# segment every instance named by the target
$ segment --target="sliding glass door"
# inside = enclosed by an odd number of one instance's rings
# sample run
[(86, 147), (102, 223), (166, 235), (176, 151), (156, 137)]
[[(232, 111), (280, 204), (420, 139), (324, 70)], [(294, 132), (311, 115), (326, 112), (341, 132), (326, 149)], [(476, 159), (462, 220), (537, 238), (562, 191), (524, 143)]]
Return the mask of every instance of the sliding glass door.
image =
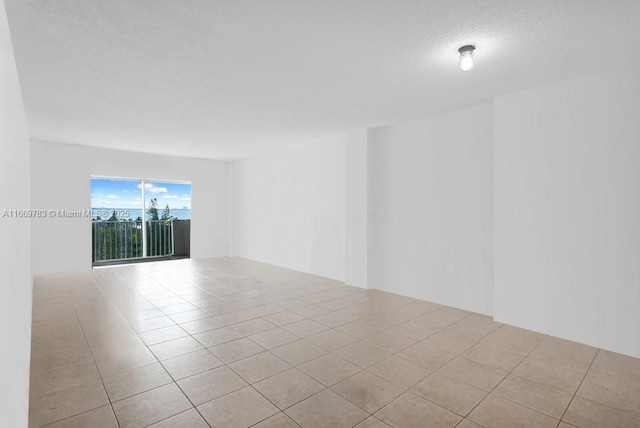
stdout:
[(92, 219), (92, 259), (94, 266), (148, 258), (189, 257), (191, 206), (191, 184), (187, 182), (177, 182), (139, 179), (135, 180), (104, 177), (94, 177), (91, 181)]

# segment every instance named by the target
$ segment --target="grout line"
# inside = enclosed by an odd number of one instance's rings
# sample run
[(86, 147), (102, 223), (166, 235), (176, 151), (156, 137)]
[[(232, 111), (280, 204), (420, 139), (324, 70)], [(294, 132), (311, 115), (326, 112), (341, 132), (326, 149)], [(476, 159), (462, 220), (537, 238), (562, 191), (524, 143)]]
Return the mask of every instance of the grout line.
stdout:
[[(485, 395), (485, 397), (476, 404), (464, 417), (464, 420), (482, 403), (504, 382), (504, 380), (526, 360), (528, 356), (532, 354), (544, 341), (549, 335), (545, 335), (532, 350), (526, 354), (526, 356), (504, 376), (500, 382)], [(524, 407), (530, 408), (519, 403), (517, 403), (511, 400), (507, 400)], [(546, 416), (546, 414), (539, 412), (534, 409), (530, 409)], [(504, 324), (499, 328), (494, 331), (494, 332), (505, 326)], [(497, 349), (502, 349), (501, 347)], [(471, 422), (478, 423), (473, 421)]]
[[(277, 408), (279, 412), (283, 412), (284, 414), (284, 410), (280, 410), (278, 406), (273, 403), (259, 391), (252, 384), (248, 382), (241, 376), (237, 373), (223, 361), (218, 358), (223, 364), (223, 366), (219, 366), (215, 368), (226, 367), (232, 371), (247, 383), (247, 385), (251, 387), (259, 394), (270, 402)], [(207, 421), (206, 420), (199, 410), (185, 393), (175, 379), (170, 373), (168, 373), (171, 378), (176, 385), (181, 391), (189, 401), (191, 404), (202, 417), (205, 421)], [(253, 315), (256, 315), (256, 318), (253, 318), (249, 320), (241, 321), (237, 323), (228, 324), (224, 323), (226, 325), (218, 328), (230, 327), (230, 326), (257, 319), (263, 319), (264, 321), (264, 317), (260, 317), (255, 314), (249, 310), (247, 311)], [(205, 349), (211, 353), (213, 355), (209, 348), (205, 347), (204, 346), (203, 344), (198, 341), (204, 348), (202, 350), (198, 350), (183, 354), (179, 356), (173, 357), (174, 358), (175, 358), (195, 352), (201, 351)], [(281, 358), (274, 354), (270, 352), (271, 351), (266, 349), (262, 352), (268, 352), (273, 356), (278, 359), (282, 360)], [(213, 400), (216, 400), (225, 396), (232, 394), (232, 393), (238, 391), (236, 390), (237, 391), (232, 391), (219, 397), (217, 397)], [(114, 272), (119, 275), (130, 287), (131, 285), (128, 280), (120, 275), (119, 274), (119, 272)], [(243, 334), (243, 338), (249, 339), (251, 342), (256, 343), (258, 346), (263, 347), (260, 345), (253, 341), (250, 337)], [(155, 354), (149, 349), (149, 347), (154, 345), (148, 345), (140, 338), (140, 339), (149, 350), (154, 356), (155, 358)], [(209, 369), (198, 373), (194, 373), (193, 375), (187, 377), (191, 377), (205, 372), (214, 369)], [(289, 370), (292, 368), (296, 368), (298, 370), (296, 367), (283, 360), (283, 361), (291, 367), (286, 370)], [(154, 344), (155, 345), (168, 342), (174, 340), (181, 339), (179, 338), (175, 339), (171, 339), (167, 341)], [(187, 335), (197, 341), (191, 334), (183, 329)], [(264, 331), (269, 331), (279, 327), (280, 326), (274, 325), (274, 327)], [(284, 372), (280, 372), (261, 380), (265, 380), (278, 374), (282, 373)], [(243, 360), (244, 359), (249, 358), (255, 355), (257, 354), (255, 354), (248, 357), (234, 361), (234, 362)], [(232, 339), (231, 341), (229, 341), (214, 345), (212, 346), (216, 346), (233, 341)], [(163, 367), (164, 369), (164, 364), (161, 363), (163, 362), (156, 357), (158, 361)], [(152, 305), (154, 305), (158, 310), (159, 308), (153, 302), (149, 301)], [(216, 329), (207, 330), (199, 333), (198, 334), (207, 332), (208, 331), (216, 330)], [(139, 337), (140, 337), (138, 333), (134, 328), (134, 333)], [(131, 325), (128, 320), (125, 317), (125, 321), (131, 326)], [(115, 305), (114, 305), (117, 311), (120, 312), (119, 308)], [(138, 394), (133, 395), (133, 396), (141, 394), (148, 391), (145, 391)], [(245, 308), (243, 309), (239, 309), (242, 310), (246, 310), (251, 308)], [(177, 326), (181, 328), (179, 324), (180, 323), (176, 323)], [(289, 310), (285, 309), (284, 308), (283, 312)], [(299, 338), (296, 340), (300, 340), (303, 338)], [(211, 401), (214, 401), (210, 399), (207, 403)], [(292, 406), (296, 404), (299, 404), (295, 402)], [(202, 309), (204, 312), (206, 312), (206, 310)], [(237, 332), (241, 335), (243, 333)], [(161, 285), (159, 285), (162, 287), (167, 288)], [(218, 296), (214, 295), (212, 296), (216, 297)], [(215, 316), (211, 316), (216, 319)], [(287, 344), (283, 344), (282, 346), (286, 345)], [(244, 387), (240, 389), (247, 388), (245, 387)], [(309, 397), (308, 397), (304, 399), (311, 398)], [(204, 403), (200, 405), (207, 404), (205, 403)], [(258, 423), (262, 422), (263, 421), (259, 421)], [(125, 399), (129, 398), (131, 397), (127, 397)], [(164, 420), (168, 419), (167, 417), (166, 419), (162, 419)], [(104, 292), (103, 290), (103, 294), (105, 294)], [(188, 336), (184, 336), (182, 337), (186, 337)], [(205, 291), (206, 293), (206, 290), (202, 290)], [(207, 313), (210, 315), (212, 314)], [(172, 417), (176, 415), (171, 416)], [(168, 290), (171, 291), (173, 290)], [(249, 299), (244, 299), (247, 300)], [(269, 303), (264, 303), (267, 304)], [(262, 305), (257, 305), (260, 306)], [(231, 311), (234, 312), (236, 311)], [(154, 389), (156, 388), (151, 388)], [(300, 400), (303, 401), (305, 400)]]
[[(71, 302), (77, 319), (87, 346), (91, 355), (92, 360), (96, 371), (98, 375), (103, 387), (104, 393), (107, 398), (109, 406), (110, 406), (116, 420), (119, 428), (120, 426), (120, 422), (117, 417), (115, 410), (112, 405), (111, 399), (107, 391), (102, 374), (98, 368), (95, 357), (92, 350), (90, 345), (83, 325), (78, 314), (75, 301), (71, 298)], [(99, 286), (99, 284), (95, 283)]]
[[(333, 331), (353, 337), (356, 341), (336, 349), (329, 351), (322, 347), (318, 347), (325, 353), (303, 363), (296, 365), (291, 364), (285, 360), (285, 363), (290, 367), (285, 370), (269, 376), (253, 384), (250, 383), (229, 366), (232, 364), (253, 357), (258, 354), (251, 355), (232, 362), (227, 363), (219, 359), (214, 353), (211, 348), (245, 338), (261, 347), (262, 346), (243, 333), (239, 332), (242, 336), (242, 338), (235, 339), (211, 346), (207, 347), (202, 344), (190, 333), (183, 328), (182, 324), (199, 321), (195, 320), (179, 323), (175, 321), (170, 317), (176, 315), (198, 309), (210, 316), (202, 319), (209, 319), (209, 317), (221, 322), (222, 326), (196, 333), (196, 335), (223, 328), (229, 327), (236, 331), (232, 326), (253, 320), (263, 320), (269, 322), (265, 317), (273, 315), (278, 313), (270, 313), (263, 316), (258, 316), (251, 311), (251, 309), (271, 304), (283, 308), (282, 312), (287, 311), (303, 316), (303, 320), (310, 320), (324, 324), (316, 318), (355, 308), (367, 304), (367, 300), (359, 301), (361, 299), (351, 300), (347, 299), (360, 294), (358, 289), (348, 295), (342, 295), (339, 297), (330, 297), (328, 294), (341, 288), (338, 286), (330, 286), (322, 285), (320, 290), (315, 291), (313, 285), (302, 288), (304, 292), (294, 293), (293, 297), (289, 297), (283, 300), (281, 296), (287, 296), (287, 292), (291, 292), (298, 289), (290, 285), (286, 287), (279, 286), (275, 283), (265, 283), (260, 281), (252, 282), (246, 282), (251, 280), (252, 276), (242, 279), (236, 279), (236, 285), (241, 285), (241, 289), (237, 290), (237, 292), (219, 296), (213, 292), (199, 286), (206, 282), (198, 283), (186, 281), (177, 288), (171, 288), (166, 281), (162, 283), (157, 281), (155, 277), (151, 277), (145, 270), (138, 267), (133, 267), (144, 275), (146, 279), (150, 280), (149, 284), (139, 289), (152, 290), (146, 295), (139, 291), (135, 284), (121, 274), (118, 269), (112, 269), (112, 275), (105, 275), (101, 277), (110, 280), (114, 275), (122, 280), (127, 287), (121, 291), (134, 292), (136, 296), (140, 296), (143, 300), (154, 307), (146, 310), (157, 309), (163, 314), (150, 319), (162, 317), (166, 317), (174, 323), (171, 327), (176, 326), (185, 332), (186, 336), (171, 339), (149, 345), (141, 339), (140, 334), (149, 331), (153, 331), (166, 327), (161, 327), (143, 332), (137, 332), (133, 327), (132, 322), (129, 318), (124, 316), (124, 312), (121, 311), (122, 301), (117, 304), (113, 297), (121, 289), (116, 287), (108, 293), (103, 289), (103, 285), (90, 272), (89, 276), (96, 284), (101, 293), (133, 331), (144, 346), (154, 357), (157, 362), (148, 364), (129, 370), (134, 370), (152, 364), (159, 363), (184, 396), (205, 421), (206, 420), (172, 375), (166, 369), (163, 362), (151, 351), (150, 347), (189, 337), (201, 344), (203, 348), (172, 357), (176, 358), (205, 350), (205, 349), (219, 360), (223, 364), (214, 368), (210, 368), (191, 375), (180, 380), (187, 379), (218, 368), (226, 367), (246, 382), (248, 384), (237, 390), (230, 392), (207, 402), (207, 403), (222, 398), (248, 386), (274, 405), (280, 411), (277, 413), (284, 413), (285, 410), (321, 393), (327, 389), (336, 394), (360, 408), (361, 407), (332, 389), (336, 385), (365, 371), (378, 378), (383, 379), (367, 370), (372, 366), (389, 358), (394, 357), (405, 350), (462, 322), (466, 319), (477, 314), (470, 312), (465, 316), (454, 322), (422, 338), (417, 340), (412, 337), (409, 338), (415, 341), (408, 345), (385, 355), (383, 359), (363, 369), (356, 364), (359, 370), (355, 373), (330, 386), (326, 386), (319, 382), (324, 387), (320, 391), (293, 404), (282, 410), (255, 388), (254, 384), (281, 374), (293, 368), (309, 377), (314, 378), (302, 371), (299, 367), (310, 362), (329, 355), (344, 359), (337, 352), (352, 345), (364, 342), (376, 346), (376, 344), (366, 340), (372, 337), (383, 333), (412, 321), (424, 315), (436, 312), (450, 307), (439, 305), (438, 308), (418, 314), (398, 324), (393, 324), (382, 330), (369, 334), (362, 338), (345, 333), (337, 329), (353, 323), (361, 322), (369, 325), (369, 322), (375, 322), (379, 316), (384, 316), (400, 309), (405, 306), (417, 302), (421, 301), (417, 299), (413, 299), (403, 304), (386, 306), (382, 305), (382, 310), (375, 307), (374, 312), (365, 311), (361, 312), (354, 309), (354, 313), (366, 313), (366, 315), (353, 315), (357, 318), (333, 327), (329, 326), (327, 330), (315, 334)], [(217, 306), (226, 304), (235, 308), (231, 311), (215, 315), (200, 307), (180, 295), (181, 290), (193, 287), (199, 289), (217, 299), (225, 301), (227, 303), (220, 303), (212, 306)], [(165, 314), (147, 295), (151, 295), (154, 289), (158, 291), (165, 291), (194, 307), (194, 309), (188, 309), (184, 311), (169, 315)], [(462, 355), (470, 349), (479, 344), (486, 338), (494, 334), (507, 325), (503, 324), (497, 328), (477, 340), (470, 346), (466, 347), (460, 352), (453, 353), (452, 357), (428, 375), (418, 381), (410, 387), (406, 388), (397, 385), (402, 391), (398, 396), (382, 407), (373, 413), (376, 413), (408, 392), (414, 394), (411, 390), (418, 383), (438, 372), (442, 368), (458, 357), (464, 358)], [(313, 317), (307, 317), (303, 315), (305, 307), (320, 305), (333, 300), (339, 300), (351, 304)], [(466, 415), (457, 415), (463, 418), (458, 424), (462, 423), (478, 406), (504, 382), (506, 378), (524, 362), (542, 343), (548, 336), (545, 335), (543, 339), (514, 367), (504, 376), (501, 381), (486, 394)], [(246, 311), (257, 317), (250, 320), (241, 321), (237, 323), (227, 324), (217, 319), (217, 317), (236, 311)], [(98, 369), (93, 351), (90, 346), (85, 332), (81, 322), (73, 299), (71, 298), (76, 318), (80, 324), (86, 344), (89, 348), (93, 361), (108, 399), (111, 408), (116, 418), (116, 421), (120, 424), (113, 408), (113, 404), (106, 390), (102, 374)], [(304, 337), (299, 337), (292, 342), (286, 343), (275, 348), (266, 349), (260, 353), (268, 352), (272, 356), (280, 360), (284, 360), (272, 352), (275, 349), (302, 340), (311, 345), (317, 347), (315, 344), (307, 340), (309, 336)], [(599, 351), (599, 348), (591, 362), (589, 368), (583, 377), (570, 402), (557, 425), (559, 425), (587, 375)], [(306, 305), (291, 309), (280, 306), (278, 303), (290, 300), (299, 300)], [(224, 279), (220, 277), (217, 279), (207, 277), (204, 273), (211, 269), (207, 268), (201, 272), (194, 272), (203, 278), (223, 284)], [(170, 384), (168, 384), (147, 390), (117, 401), (121, 401)], [(456, 413), (416, 393), (416, 395), (452, 413)], [(291, 323), (281, 325), (277, 324), (272, 328), (263, 331), (270, 331), (277, 328), (285, 329), (283, 327)], [(271, 294), (267, 292), (271, 287), (277, 287), (279, 291), (275, 294)], [(230, 276), (238, 269), (230, 269), (225, 275)], [(190, 410), (190, 409), (164, 419), (165, 420), (176, 416)], [(429, 345), (444, 352), (448, 352), (434, 345)], [(368, 417), (374, 414), (362, 409), (367, 413)], [(529, 407), (519, 403), (515, 403), (521, 406), (527, 408)], [(197, 302), (207, 300), (207, 298), (194, 301)], [(227, 300), (228, 296), (232, 296), (232, 300)], [(233, 296), (241, 298), (233, 300)], [(328, 299), (316, 301), (325, 297)], [(249, 285), (249, 289), (244, 287)], [(234, 285), (228, 285), (229, 288)], [(164, 299), (155, 299), (157, 301)], [(536, 409), (530, 409), (537, 412)], [(170, 299), (174, 297), (166, 297)], [(277, 297), (281, 297), (279, 301)], [(349, 360), (345, 360), (352, 364)]]
[[(196, 407), (192, 401), (180, 386), (176, 380), (173, 376), (166, 368), (160, 359), (153, 352), (149, 347), (154, 345), (148, 345), (139, 335), (134, 328), (134, 332), (138, 337), (147, 349), (156, 360), (171, 379), (176, 387), (180, 390), (183, 395), (189, 402), (192, 406), (192, 408), (196, 410), (201, 417), (210, 428), (211, 426), (207, 420), (197, 407)], [(161, 420), (153, 423), (158, 423), (171, 418), (185, 412), (183, 412), (170, 416), (167, 418)], [(196, 340), (192, 335), (187, 332), (183, 329), (176, 323), (177, 326), (187, 333), (188, 336), (182, 336), (185, 337), (190, 337)], [(130, 287), (131, 285), (128, 280), (123, 277), (116, 272)], [(119, 308), (114, 305), (117, 311), (121, 313)], [(146, 391), (141, 392), (140, 394), (147, 392), (156, 388), (151, 389)], [(150, 302), (155, 307), (159, 309), (156, 305)], [(127, 323), (133, 328), (129, 322), (127, 319)], [(192, 352), (197, 352), (202, 350), (197, 350)], [(179, 356), (187, 355), (188, 354), (183, 354)], [(165, 342), (161, 342), (157, 344), (163, 343), (167, 343)], [(165, 386), (164, 384), (163, 386), (157, 387), (159, 388)], [(208, 351), (206, 347), (203, 348)], [(130, 398), (129, 396), (124, 399)], [(191, 409), (189, 409), (185, 411), (186, 412)], [(175, 338), (171, 340), (176, 340)], [(135, 285), (134, 288), (135, 290)]]
[(595, 353), (590, 363), (588, 368), (582, 378), (571, 399), (565, 409), (556, 427), (558, 427), (563, 420), (568, 410), (576, 396), (579, 390), (591, 369), (592, 366), (600, 351), (600, 348), (597, 348)]

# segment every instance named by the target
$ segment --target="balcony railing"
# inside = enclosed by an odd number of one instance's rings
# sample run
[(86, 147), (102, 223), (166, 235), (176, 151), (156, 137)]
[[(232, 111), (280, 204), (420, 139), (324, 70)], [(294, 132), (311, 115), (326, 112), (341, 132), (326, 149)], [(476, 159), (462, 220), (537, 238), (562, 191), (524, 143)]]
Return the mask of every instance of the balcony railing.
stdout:
[[(94, 264), (112, 261), (116, 261), (146, 257), (165, 257), (174, 255), (174, 233), (173, 220), (152, 220), (146, 221), (146, 233), (143, 233), (143, 221), (109, 221), (93, 220), (92, 225), (92, 259)], [(143, 245), (143, 235), (146, 235), (146, 245)], [(146, 255), (144, 250), (146, 246)]]

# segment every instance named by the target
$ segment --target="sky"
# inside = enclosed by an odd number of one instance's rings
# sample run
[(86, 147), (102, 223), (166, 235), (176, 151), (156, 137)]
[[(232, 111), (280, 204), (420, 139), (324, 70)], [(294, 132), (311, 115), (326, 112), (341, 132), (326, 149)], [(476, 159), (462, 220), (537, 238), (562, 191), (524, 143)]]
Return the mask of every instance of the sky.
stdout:
[[(92, 208), (120, 208), (141, 209), (142, 194), (141, 190), (142, 184), (140, 180), (124, 180), (102, 179), (92, 178), (91, 187), (91, 192)], [(168, 204), (171, 209), (191, 209), (191, 184), (159, 182), (151, 182), (147, 181), (145, 184), (145, 198), (148, 209), (149, 200), (154, 197), (158, 199), (158, 208), (162, 209)]]

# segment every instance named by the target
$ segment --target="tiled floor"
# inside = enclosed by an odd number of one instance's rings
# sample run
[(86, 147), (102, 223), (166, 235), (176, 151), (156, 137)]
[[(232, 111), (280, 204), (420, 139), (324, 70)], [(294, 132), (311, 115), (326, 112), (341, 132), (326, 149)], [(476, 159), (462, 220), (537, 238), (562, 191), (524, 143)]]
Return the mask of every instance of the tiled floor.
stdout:
[(34, 291), (30, 426), (73, 427), (335, 427), (582, 427), (640, 427), (640, 360), (497, 323), (488, 317), (384, 292), (349, 287), (335, 281), (239, 259), (224, 258), (156, 263), (36, 277)]

